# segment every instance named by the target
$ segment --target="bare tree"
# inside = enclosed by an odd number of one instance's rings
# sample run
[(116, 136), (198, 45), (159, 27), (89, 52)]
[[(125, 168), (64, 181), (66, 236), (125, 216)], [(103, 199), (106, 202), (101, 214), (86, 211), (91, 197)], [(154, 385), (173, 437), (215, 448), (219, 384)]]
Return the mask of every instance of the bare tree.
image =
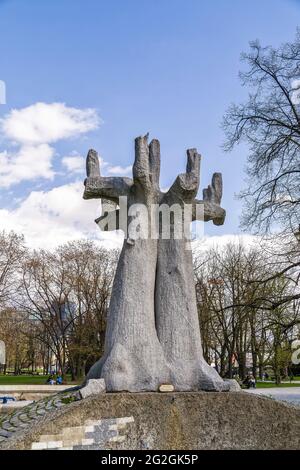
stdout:
[(300, 170), (300, 100), (298, 95), (300, 91), (300, 32), (298, 31), (294, 42), (284, 44), (276, 49), (272, 47), (262, 47), (258, 41), (250, 43), (250, 52), (242, 55), (242, 59), (248, 65), (248, 70), (239, 74), (243, 84), (251, 89), (247, 102), (239, 105), (232, 105), (225, 116), (223, 123), (226, 135), (225, 149), (230, 150), (237, 144), (244, 141), (249, 146), (248, 167), (249, 186), (241, 195), (245, 202), (245, 211), (243, 219), (244, 226), (249, 226), (268, 231), (272, 223), (278, 224), (287, 229), (298, 227), (300, 212), (300, 186), (299, 182)]
[(16, 375), (21, 373), (22, 369), (26, 368), (27, 369), (31, 368), (31, 371), (34, 372), (36, 365), (40, 360), (40, 350), (38, 340), (37, 342), (34, 325), (24, 313), (13, 308), (6, 308), (0, 311), (0, 323), (1, 339), (5, 342), (6, 348), (6, 362), (4, 372), (5, 373), (9, 370), (14, 372)]
[(79, 379), (84, 377), (86, 371), (103, 352), (106, 326), (106, 318), (116, 264), (119, 253), (115, 250), (107, 250), (96, 247), (94, 243), (89, 241), (69, 242), (59, 249), (68, 274), (66, 282), (70, 287), (70, 293), (69, 300), (76, 315), (69, 330), (68, 339), (68, 353), (73, 379)]
[(73, 379), (78, 379), (85, 375), (86, 362), (93, 362), (98, 355), (102, 353), (106, 323), (106, 315), (116, 260), (116, 253), (97, 248), (93, 242), (83, 241), (69, 243), (58, 248), (53, 253), (43, 250), (28, 254), (23, 266), (23, 279), (18, 298), (18, 305), (37, 325), (36, 334), (42, 344), (46, 345), (49, 353), (44, 356), (44, 362), (51, 366), (51, 356), (54, 356), (63, 375), (70, 369)]
[(19, 274), (23, 256), (25, 252), (24, 241), (23, 237), (13, 232), (7, 233), (3, 231), (0, 234), (0, 308), (3, 308), (5, 304), (7, 304), (12, 297), (14, 292), (18, 286), (18, 274)]
[(223, 249), (214, 248), (196, 258), (195, 269), (197, 299), (203, 346), (207, 359), (217, 364), (221, 375), (231, 377), (235, 371), (233, 367), (236, 360), (238, 364), (238, 374), (242, 380), (248, 371), (248, 364), (251, 357), (253, 375), (262, 376), (266, 364), (272, 366), (277, 383), (284, 376), (291, 358), (291, 342), (298, 337), (300, 324), (299, 301), (294, 294), (295, 286), (294, 279), (285, 273), (278, 275), (276, 261), (262, 245), (246, 247), (241, 244), (228, 243)]

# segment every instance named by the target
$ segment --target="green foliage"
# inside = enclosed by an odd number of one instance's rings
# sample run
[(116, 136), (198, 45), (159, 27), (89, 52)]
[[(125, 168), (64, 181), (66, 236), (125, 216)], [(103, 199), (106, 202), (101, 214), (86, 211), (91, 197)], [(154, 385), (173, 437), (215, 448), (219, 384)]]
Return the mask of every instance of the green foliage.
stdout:
[[(25, 375), (0, 375), (0, 386), (3, 385), (37, 385), (46, 384), (46, 379), (47, 381), (48, 376), (44, 376), (40, 375), (39, 376)], [(75, 384), (78, 382), (72, 382), (71, 380), (71, 376), (67, 374), (65, 384)]]

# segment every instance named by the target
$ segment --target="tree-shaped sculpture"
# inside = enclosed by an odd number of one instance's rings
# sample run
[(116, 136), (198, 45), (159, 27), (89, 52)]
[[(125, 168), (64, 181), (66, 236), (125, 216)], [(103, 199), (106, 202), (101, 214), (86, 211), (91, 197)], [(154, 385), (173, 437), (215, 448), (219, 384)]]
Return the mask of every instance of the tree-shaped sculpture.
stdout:
[(169, 190), (165, 194), (159, 190), (160, 160), (160, 145), (158, 140), (152, 140), (148, 146), (148, 136), (135, 138), (135, 159), (133, 167), (133, 178), (100, 176), (98, 155), (94, 150), (90, 150), (87, 157), (87, 178), (85, 182), (84, 199), (99, 198), (107, 200), (115, 206), (114, 210), (96, 220), (99, 225), (110, 216), (119, 223), (121, 216), (116, 206), (119, 202), (119, 196), (128, 197), (128, 223), (132, 222), (134, 216), (130, 209), (136, 204), (142, 204), (149, 210), (143, 220), (149, 236), (134, 239), (125, 238), (114, 281), (108, 315), (104, 355), (89, 371), (88, 378), (104, 378), (108, 391), (156, 391), (162, 383), (173, 384), (175, 390), (228, 390), (229, 386), (203, 358), (194, 284), (191, 250), (187, 249), (188, 237), (175, 238), (174, 233), (174, 221), (168, 238), (162, 237), (160, 228), (158, 237), (151, 237), (150, 230), (151, 208), (155, 205), (179, 205), (183, 210), (186, 205), (192, 207), (193, 221), (197, 216), (197, 204), (204, 206), (203, 216), (205, 221), (212, 220), (215, 225), (223, 224), (226, 212), (220, 206), (222, 191), (222, 174), (213, 174), (212, 185), (203, 191), (204, 195), (203, 202), (196, 199), (199, 184), (200, 156), (195, 149), (187, 150), (187, 172), (179, 175)]

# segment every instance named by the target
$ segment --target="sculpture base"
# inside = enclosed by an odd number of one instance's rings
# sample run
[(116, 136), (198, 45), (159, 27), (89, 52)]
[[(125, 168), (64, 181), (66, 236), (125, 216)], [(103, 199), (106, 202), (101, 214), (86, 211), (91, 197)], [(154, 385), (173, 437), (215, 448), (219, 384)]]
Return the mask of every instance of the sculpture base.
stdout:
[[(79, 401), (47, 414), (27, 430), (8, 440), (3, 448), (18, 449), (31, 449), (32, 443), (41, 441), (40, 436), (50, 435), (53, 442), (53, 435), (66, 435), (66, 430), (76, 426), (86, 427), (89, 419), (95, 424), (95, 436), (101, 434), (101, 422), (103, 433), (113, 424), (112, 429), (118, 429), (118, 433), (99, 444), (99, 449), (153, 449), (157, 450), (222, 449), (299, 449), (300, 408), (264, 397), (260, 397), (241, 391), (229, 393), (200, 392), (154, 393), (106, 393)], [(71, 438), (73, 433), (69, 431)]]

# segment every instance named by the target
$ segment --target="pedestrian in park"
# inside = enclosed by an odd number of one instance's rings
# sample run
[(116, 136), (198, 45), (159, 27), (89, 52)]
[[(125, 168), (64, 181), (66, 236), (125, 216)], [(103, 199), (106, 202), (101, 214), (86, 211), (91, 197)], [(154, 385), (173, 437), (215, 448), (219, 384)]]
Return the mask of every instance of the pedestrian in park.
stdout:
[(55, 383), (54, 378), (55, 377), (51, 374), (48, 378), (46, 382), (46, 383), (50, 385), (54, 385)]
[(56, 378), (56, 385), (62, 385), (62, 376), (60, 375), (59, 374)]
[(256, 388), (256, 381), (253, 375), (251, 375), (249, 379), (249, 384), (248, 388)]
[(247, 388), (249, 388), (248, 384), (249, 386), (249, 375), (247, 375), (243, 381), (242, 384)]

